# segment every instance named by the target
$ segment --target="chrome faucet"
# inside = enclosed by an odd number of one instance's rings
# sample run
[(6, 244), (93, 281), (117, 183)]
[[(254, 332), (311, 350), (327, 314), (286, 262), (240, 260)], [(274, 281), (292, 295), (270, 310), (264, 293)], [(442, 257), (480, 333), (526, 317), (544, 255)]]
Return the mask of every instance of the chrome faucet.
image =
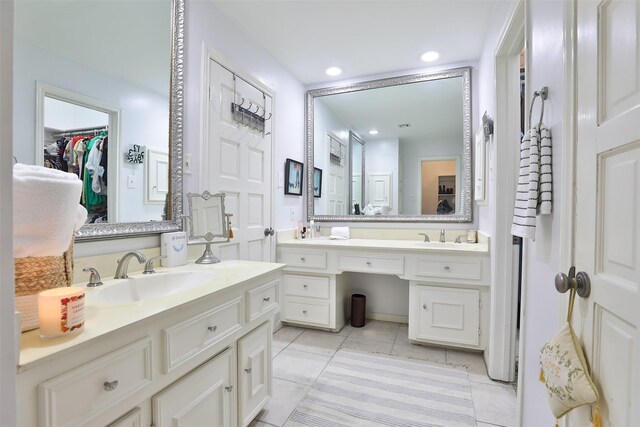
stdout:
[(445, 237), (445, 230), (441, 228), (439, 241), (440, 243), (444, 243), (446, 242)]
[(127, 271), (129, 262), (132, 257), (137, 258), (138, 262), (142, 264), (147, 261), (144, 255), (137, 251), (128, 252), (119, 259), (114, 279), (124, 279), (128, 278)]
[(146, 263), (144, 269), (143, 274), (151, 274), (155, 273), (154, 266), (154, 261), (166, 258), (166, 256), (159, 255), (161, 256), (156, 256), (149, 259)]
[(430, 240), (427, 234), (425, 233), (420, 233), (418, 234), (424, 236), (424, 242), (430, 242)]
[(90, 273), (89, 281), (88, 282), (86, 286), (89, 287), (95, 287), (100, 286), (103, 284), (101, 280), (101, 278), (98, 272), (95, 268), (89, 267), (85, 267), (82, 272), (86, 272)]

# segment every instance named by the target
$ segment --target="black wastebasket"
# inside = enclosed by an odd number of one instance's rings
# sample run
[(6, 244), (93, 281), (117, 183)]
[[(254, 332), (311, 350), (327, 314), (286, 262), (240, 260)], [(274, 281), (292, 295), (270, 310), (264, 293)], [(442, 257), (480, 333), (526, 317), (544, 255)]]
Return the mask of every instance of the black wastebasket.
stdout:
[(366, 296), (361, 294), (353, 294), (351, 298), (351, 327), (363, 327), (365, 324), (366, 298)]

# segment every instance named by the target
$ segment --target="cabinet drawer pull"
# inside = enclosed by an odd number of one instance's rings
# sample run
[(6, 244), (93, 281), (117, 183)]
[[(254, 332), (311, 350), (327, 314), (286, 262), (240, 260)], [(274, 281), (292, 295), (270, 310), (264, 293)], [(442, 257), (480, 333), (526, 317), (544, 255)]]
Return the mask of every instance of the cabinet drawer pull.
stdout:
[(449, 271), (450, 269), (450, 267), (449, 266), (445, 266), (444, 269), (444, 270)]
[(305, 257), (301, 257), (300, 260), (301, 262), (305, 262), (306, 261)]
[(303, 284), (303, 288), (307, 289), (308, 288), (308, 284)]
[(243, 370), (247, 373), (251, 373), (252, 369), (250, 368), (246, 368)]
[(207, 329), (211, 332), (215, 332), (217, 330), (217, 326), (209, 326)]
[(303, 310), (302, 313), (306, 315), (307, 314), (307, 310)]
[(423, 309), (427, 310), (427, 305), (425, 304), (423, 304)]
[(270, 297), (267, 297), (263, 298), (264, 303), (265, 302), (269, 302), (270, 301)]
[(367, 261), (366, 264), (366, 265), (371, 266), (372, 262), (371, 264), (371, 261)]
[(224, 387), (225, 391), (230, 392), (233, 390), (233, 385), (229, 386), (226, 386)]
[(109, 382), (108, 381), (103, 384), (105, 392), (106, 391), (112, 391), (116, 389), (118, 385), (118, 381), (116, 380)]

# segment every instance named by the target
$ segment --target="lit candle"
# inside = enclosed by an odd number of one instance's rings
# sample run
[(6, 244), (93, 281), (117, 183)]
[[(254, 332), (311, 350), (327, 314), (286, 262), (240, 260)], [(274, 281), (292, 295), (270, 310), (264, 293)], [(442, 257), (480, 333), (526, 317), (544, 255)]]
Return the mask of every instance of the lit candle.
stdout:
[(40, 327), (40, 334), (42, 338), (50, 338), (65, 335), (71, 335), (79, 333), (83, 330), (84, 322), (84, 289), (79, 287), (61, 287), (43, 291), (38, 294), (38, 312)]

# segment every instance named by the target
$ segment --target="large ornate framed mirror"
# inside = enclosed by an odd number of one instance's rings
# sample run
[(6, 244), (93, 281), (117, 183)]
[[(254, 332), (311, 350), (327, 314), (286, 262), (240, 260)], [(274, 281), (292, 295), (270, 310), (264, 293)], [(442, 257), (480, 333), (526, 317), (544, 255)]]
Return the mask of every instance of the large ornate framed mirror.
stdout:
[[(465, 67), (430, 73), (420, 74), (370, 81), (349, 85), (309, 90), (306, 95), (306, 125), (307, 215), (309, 220), (345, 222), (416, 222), (463, 223), (472, 221), (471, 152), (471, 67)], [(313, 198), (313, 167), (323, 169), (322, 197)]]
[[(47, 0), (15, 0), (15, 132), (14, 153), (19, 163), (38, 164), (77, 174), (84, 184), (82, 203), (89, 212), (88, 222), (77, 231), (76, 240), (116, 238), (182, 230), (183, 196), (182, 162), (184, 67), (184, 0), (158, 0), (150, 2)], [(94, 156), (90, 166), (88, 153), (98, 151), (101, 157)], [(78, 25), (92, 29), (83, 30)]]

